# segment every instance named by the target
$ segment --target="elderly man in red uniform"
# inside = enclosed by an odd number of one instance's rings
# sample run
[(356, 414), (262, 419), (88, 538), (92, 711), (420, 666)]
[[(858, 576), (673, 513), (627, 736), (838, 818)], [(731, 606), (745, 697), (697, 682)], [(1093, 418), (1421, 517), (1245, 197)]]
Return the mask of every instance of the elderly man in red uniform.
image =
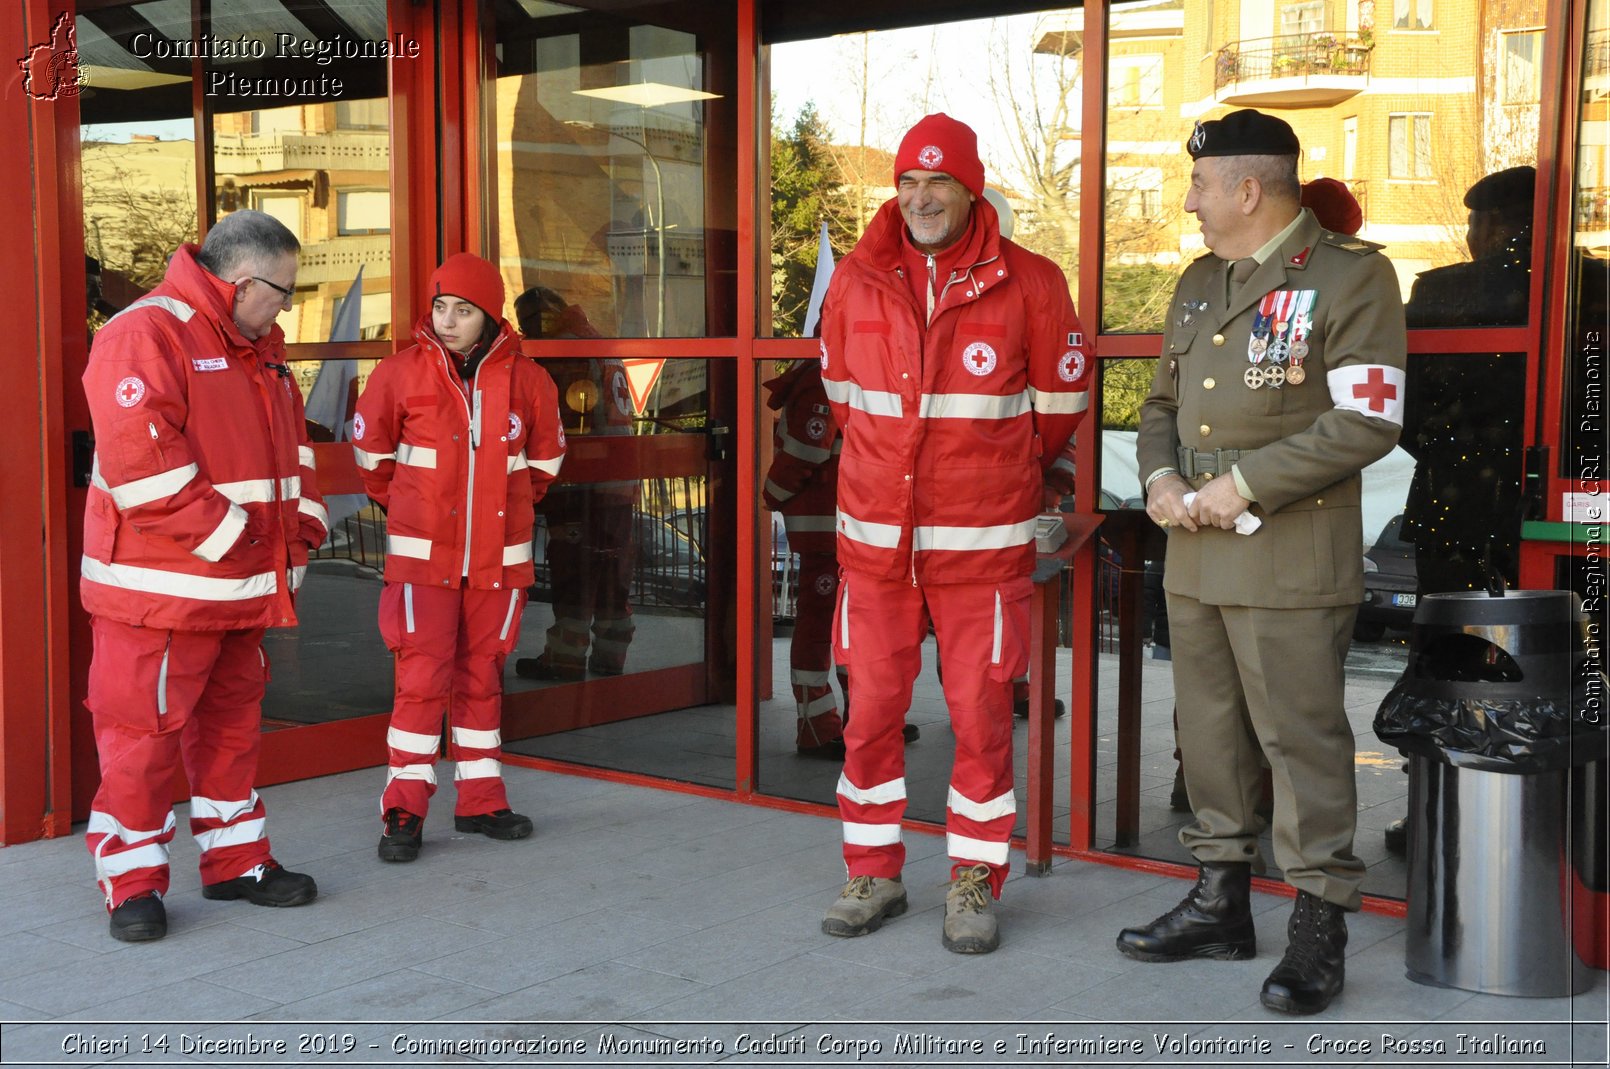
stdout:
[(520, 354), (514, 329), (502, 318), (504, 287), (496, 266), (476, 255), (461, 253), (448, 257), (428, 281), (431, 307), (414, 326), (415, 345), (380, 362), (360, 398), (353, 433), (355, 454), (368, 495), (387, 511), (387, 560), (379, 616), (381, 635), (396, 657), (394, 704), (388, 734), (389, 766), (381, 803), (383, 829), (377, 852), (383, 862), (412, 862), (420, 853), (424, 818), (437, 785), (435, 764), (446, 720), (455, 768), (455, 829), (499, 840), (523, 839), (533, 832), (532, 820), (511, 810), (500, 770), (502, 678), (506, 658), (517, 644), (527, 589), (533, 582), (534, 507), (559, 472), (565, 451), (555, 385), (548, 373)]
[(98, 446), (86, 510), (80, 593), (95, 633), (86, 704), (92, 714), (102, 775), (86, 834), (116, 939), (132, 942), (160, 939), (167, 932), (168, 846), (176, 832), (169, 791), (181, 761), (191, 789), (190, 828), (199, 845), (204, 897), (283, 907), (306, 904), (317, 895), (313, 878), (285, 870), (271, 857), (263, 803), (255, 791), (261, 706), (269, 669), (261, 647), (265, 627), (294, 625), (293, 596), (312, 548), (326, 537), (326, 513), (315, 489), (312, 454), (305, 435), (301, 396), (285, 365), (283, 333), (274, 321), (294, 293), (299, 243), (287, 228), (263, 213), (241, 210), (218, 221), (200, 246), (184, 245), (173, 256), (161, 285), (108, 322), (97, 335), (83, 379)]
[(1087, 407), (1090, 359), (1064, 276), (1054, 264), (1000, 236), (994, 208), (983, 198), (984, 173), (973, 130), (944, 114), (926, 116), (906, 134), (895, 159), (896, 196), (882, 206), (858, 244), (838, 267), (823, 308), (822, 375), (835, 420), (842, 429), (837, 530), (842, 577), (834, 619), (834, 652), (856, 683), (856, 714), (845, 729), (846, 757), (838, 788), (848, 882), (822, 922), (828, 935), (861, 936), (907, 909), (900, 828), (906, 800), (902, 727), (930, 620), (946, 667), (944, 689), (957, 746), (947, 804), (947, 847), (953, 862), (943, 925), (943, 946), (957, 953), (986, 953), (1000, 944), (993, 904), (1008, 873), (1009, 839), (1016, 811), (1012, 763), (1012, 680), (1026, 670), (1030, 582), (1045, 471), (1062, 452)]

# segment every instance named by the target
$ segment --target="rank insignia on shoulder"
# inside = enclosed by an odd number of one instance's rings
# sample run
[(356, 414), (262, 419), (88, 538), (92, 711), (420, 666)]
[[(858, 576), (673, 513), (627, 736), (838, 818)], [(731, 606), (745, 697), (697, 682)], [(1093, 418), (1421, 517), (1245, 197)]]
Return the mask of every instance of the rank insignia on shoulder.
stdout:
[(1353, 236), (1326, 232), (1322, 239), (1324, 243), (1356, 254), (1362, 254), (1382, 249), (1383, 245)]

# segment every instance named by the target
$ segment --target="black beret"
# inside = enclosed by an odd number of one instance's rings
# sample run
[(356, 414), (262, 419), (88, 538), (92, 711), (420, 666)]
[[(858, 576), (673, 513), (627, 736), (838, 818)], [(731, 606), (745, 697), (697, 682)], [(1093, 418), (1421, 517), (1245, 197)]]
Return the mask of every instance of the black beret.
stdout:
[(1527, 165), (1509, 168), (1487, 175), (1470, 187), (1464, 198), (1464, 205), (1473, 211), (1522, 212), (1529, 216), (1533, 208), (1536, 178), (1536, 169)]
[(1260, 155), (1293, 156), (1300, 154), (1300, 144), (1291, 126), (1283, 120), (1251, 109), (1233, 112), (1218, 120), (1198, 121), (1186, 147), (1192, 159), (1215, 156)]

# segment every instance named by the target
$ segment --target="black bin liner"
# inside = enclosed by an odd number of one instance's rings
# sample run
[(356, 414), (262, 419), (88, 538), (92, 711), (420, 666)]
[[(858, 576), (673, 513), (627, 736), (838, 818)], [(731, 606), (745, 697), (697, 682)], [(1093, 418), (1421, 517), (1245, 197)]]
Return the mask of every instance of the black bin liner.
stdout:
[(1415, 615), (1408, 668), (1378, 708), (1373, 729), (1382, 740), (1406, 753), (1433, 758), (1456, 767), (1516, 774), (1554, 771), (1605, 758), (1610, 742), (1606, 728), (1605, 678), (1579, 597), (1569, 591), (1528, 591), (1495, 596), (1479, 592), (1428, 595), (1421, 600)]

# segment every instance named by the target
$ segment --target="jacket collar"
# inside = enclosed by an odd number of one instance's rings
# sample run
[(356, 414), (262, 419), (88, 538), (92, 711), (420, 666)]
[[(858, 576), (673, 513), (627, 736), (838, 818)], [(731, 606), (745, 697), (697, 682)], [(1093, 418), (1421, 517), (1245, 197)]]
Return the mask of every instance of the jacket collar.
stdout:
[[(1303, 208), (1297, 225), (1274, 253), (1265, 260), (1231, 298), (1220, 323), (1228, 322), (1249, 308), (1259, 303), (1265, 295), (1288, 284), (1293, 275), (1301, 276), (1311, 261), (1314, 248), (1319, 242), (1323, 231), (1309, 208)], [(1224, 291), (1229, 264), (1222, 261), (1214, 275), (1220, 294)]]
[[(905, 245), (905, 223), (899, 209), (898, 198), (891, 198), (882, 205), (870, 223), (857, 246), (857, 251), (865, 255), (869, 267), (879, 271), (892, 271), (901, 266)], [(978, 265), (1000, 257), (1002, 241), (999, 231), (999, 221), (994, 209), (984, 197), (978, 197), (972, 204), (972, 223), (980, 236), (978, 253), (968, 262), (958, 262), (956, 269), (965, 273)]]
[(214, 324), (228, 346), (258, 354), (277, 351), (283, 345), (283, 330), (276, 322), (263, 337), (253, 341), (242, 334), (233, 317), (233, 310), (236, 287), (231, 283), (217, 277), (200, 264), (196, 257), (200, 246), (187, 243), (180, 246), (171, 259), (165, 274), (163, 284)]

